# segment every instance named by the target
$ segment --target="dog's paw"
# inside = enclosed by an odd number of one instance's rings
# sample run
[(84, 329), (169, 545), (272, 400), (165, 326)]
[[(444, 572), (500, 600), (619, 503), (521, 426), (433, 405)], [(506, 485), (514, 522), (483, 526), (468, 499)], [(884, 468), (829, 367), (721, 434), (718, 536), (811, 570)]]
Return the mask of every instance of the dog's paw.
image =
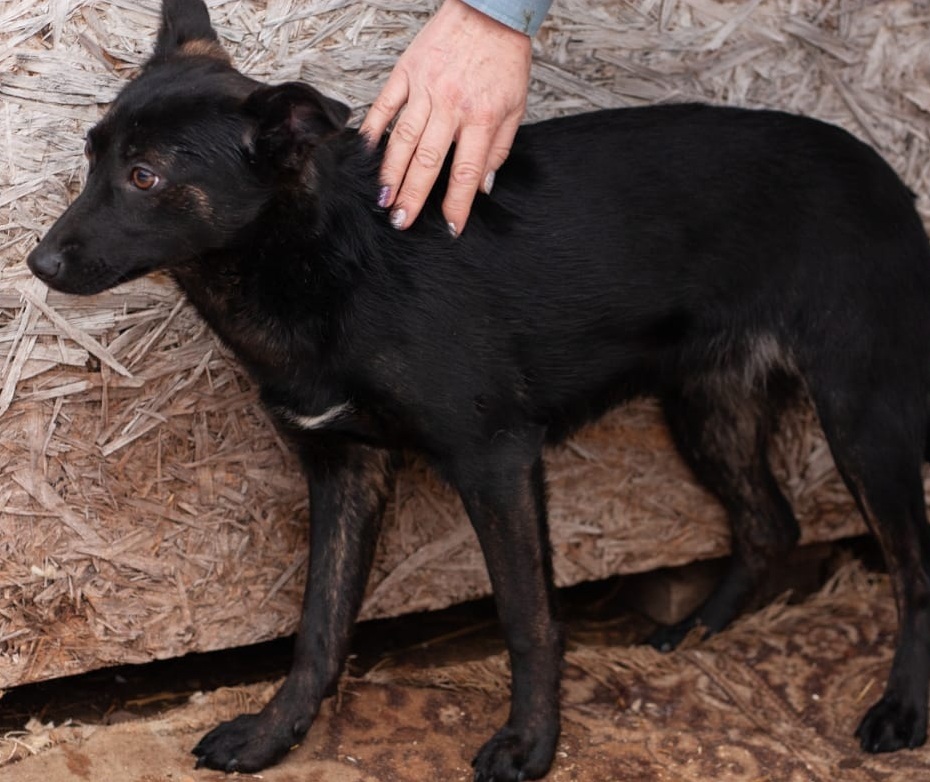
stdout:
[(698, 624), (696, 617), (690, 617), (675, 624), (659, 627), (646, 639), (646, 643), (661, 652), (672, 652)]
[(541, 778), (549, 770), (555, 750), (557, 732), (541, 737), (526, 738), (512, 728), (505, 726), (492, 737), (481, 749), (472, 762), (474, 769), (474, 782), (519, 782)]
[(922, 745), (926, 741), (927, 723), (926, 707), (911, 698), (903, 698), (893, 693), (887, 693), (864, 716), (855, 734), (863, 750), (872, 753), (889, 752), (904, 748), (914, 748)]
[(229, 772), (256, 772), (277, 762), (299, 741), (303, 734), (277, 725), (268, 727), (260, 714), (246, 714), (221, 724), (204, 736), (191, 752), (197, 757), (196, 768), (206, 767)]

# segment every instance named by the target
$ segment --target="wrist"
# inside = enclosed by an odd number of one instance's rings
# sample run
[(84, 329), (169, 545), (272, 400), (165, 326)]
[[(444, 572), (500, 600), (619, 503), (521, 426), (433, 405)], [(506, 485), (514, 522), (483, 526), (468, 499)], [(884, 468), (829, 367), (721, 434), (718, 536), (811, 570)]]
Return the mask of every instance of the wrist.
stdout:
[(549, 0), (527, 0), (527, 2), (515, 2), (511, 0), (444, 0), (441, 10), (458, 16), (470, 24), (484, 27), (489, 31), (520, 43), (529, 43), (531, 36), (535, 34), (544, 17), (549, 5)]

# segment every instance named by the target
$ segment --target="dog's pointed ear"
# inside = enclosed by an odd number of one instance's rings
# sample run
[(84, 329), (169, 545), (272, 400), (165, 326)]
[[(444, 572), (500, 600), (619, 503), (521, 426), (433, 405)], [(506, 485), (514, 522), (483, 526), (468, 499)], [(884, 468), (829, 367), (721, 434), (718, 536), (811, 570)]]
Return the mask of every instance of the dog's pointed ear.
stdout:
[(278, 85), (261, 87), (251, 93), (244, 103), (243, 110), (253, 126), (246, 142), (254, 158), (269, 162), (278, 167), (299, 168), (307, 152), (327, 139), (340, 133), (345, 127), (351, 113), (348, 106), (324, 95), (312, 87), (300, 82), (289, 82)]
[(164, 61), (181, 52), (208, 54), (225, 57), (217, 35), (211, 23), (208, 10), (203, 0), (163, 0), (162, 9), (162, 18), (154, 52), (150, 62)]

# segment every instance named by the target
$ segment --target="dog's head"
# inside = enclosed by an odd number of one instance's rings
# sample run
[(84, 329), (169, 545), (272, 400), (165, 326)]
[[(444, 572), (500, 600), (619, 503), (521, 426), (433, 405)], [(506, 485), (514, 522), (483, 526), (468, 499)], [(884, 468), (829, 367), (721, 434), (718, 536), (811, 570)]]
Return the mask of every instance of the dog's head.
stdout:
[(51, 287), (66, 292), (89, 295), (157, 269), (168, 269), (224, 247), (235, 240), (267, 205), (282, 181), (304, 182), (314, 148), (343, 129), (350, 113), (347, 107), (298, 82), (266, 87), (236, 71), (221, 46), (202, 0), (164, 0), (161, 26), (154, 52), (139, 74), (120, 93), (102, 120), (87, 135), (86, 150), (89, 168), (85, 188), (29, 256), (28, 267)]

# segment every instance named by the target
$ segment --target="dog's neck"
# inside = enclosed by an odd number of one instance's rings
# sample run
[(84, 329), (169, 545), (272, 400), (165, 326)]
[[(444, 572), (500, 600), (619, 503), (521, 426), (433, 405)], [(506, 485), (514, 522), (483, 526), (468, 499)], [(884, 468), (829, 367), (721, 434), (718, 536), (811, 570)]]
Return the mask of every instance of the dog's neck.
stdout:
[(301, 187), (290, 185), (273, 194), (259, 216), (224, 248), (199, 261), (173, 269), (173, 276), (202, 316), (247, 366), (285, 366), (298, 354), (302, 365), (338, 349), (343, 323), (358, 297), (369, 294), (380, 285), (379, 296), (390, 296), (390, 285), (402, 281), (411, 243), (418, 241), (418, 234), (440, 230), (434, 215), (408, 233), (392, 229), (387, 211), (377, 206), (381, 149), (370, 150), (357, 130), (348, 130), (315, 149), (310, 170), (300, 177)]

